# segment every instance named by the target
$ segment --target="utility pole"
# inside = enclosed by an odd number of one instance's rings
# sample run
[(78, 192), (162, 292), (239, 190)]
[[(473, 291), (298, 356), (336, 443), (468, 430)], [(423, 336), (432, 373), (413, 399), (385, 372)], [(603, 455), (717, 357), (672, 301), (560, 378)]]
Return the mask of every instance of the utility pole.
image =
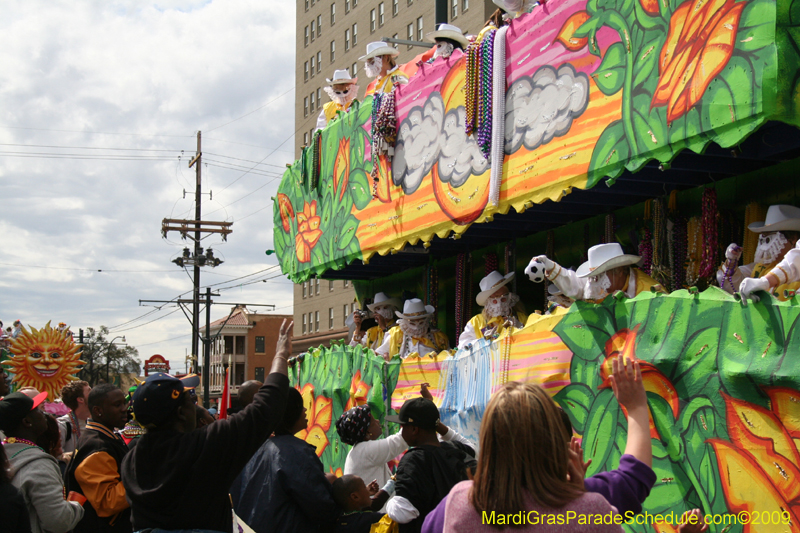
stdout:
[[(180, 233), (183, 239), (191, 238), (194, 242), (193, 252), (188, 247), (184, 248), (182, 256), (172, 261), (182, 268), (189, 265), (193, 265), (193, 290), (191, 323), (192, 327), (192, 340), (191, 347), (193, 364), (192, 371), (198, 373), (200, 302), (200, 267), (205, 266), (215, 267), (223, 262), (219, 259), (214, 257), (211, 247), (204, 251), (200, 244), (204, 234), (220, 234), (223, 240), (227, 240), (227, 236), (232, 232), (232, 222), (217, 222), (203, 221), (201, 208), (202, 186), (201, 174), (202, 158), (201, 132), (197, 131), (197, 149), (195, 157), (189, 162), (189, 168), (195, 165), (196, 177), (195, 200), (195, 215), (194, 220), (171, 219), (162, 219), (162, 236), (166, 236), (171, 231), (176, 231)], [(204, 360), (203, 377), (205, 384), (208, 374), (208, 360)]]

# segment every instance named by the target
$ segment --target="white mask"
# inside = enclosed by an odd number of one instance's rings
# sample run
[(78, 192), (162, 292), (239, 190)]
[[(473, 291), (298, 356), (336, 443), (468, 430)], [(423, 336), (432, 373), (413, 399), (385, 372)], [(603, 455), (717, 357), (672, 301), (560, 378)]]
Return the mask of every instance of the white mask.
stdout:
[(365, 70), (368, 77), (372, 78), (376, 77), (380, 74), (382, 67), (382, 58), (380, 57), (369, 58), (365, 63)]
[(759, 234), (759, 241), (754, 259), (756, 263), (767, 265), (779, 261), (781, 253), (788, 241), (780, 231), (773, 233)]
[(454, 50), (454, 44), (442, 41), (436, 42), (436, 50), (433, 56), (435, 58), (440, 57), (447, 58), (451, 56)]
[(334, 87), (324, 87), (324, 91), (328, 94), (332, 101), (341, 106), (345, 106), (354, 100), (358, 92), (359, 86), (355, 84), (350, 84), (346, 91), (337, 91), (332, 88)]
[(588, 282), (584, 289), (584, 300), (598, 300), (603, 298), (608, 295), (608, 290), (612, 284), (606, 272), (598, 276), (593, 276), (588, 278)]
[(423, 337), (428, 333), (429, 317), (422, 320), (418, 319), (399, 319), (397, 323), (404, 334), (413, 337)]
[(513, 308), (519, 301), (519, 297), (512, 293), (497, 297), (490, 297), (487, 302), (484, 308), (489, 318), (500, 317), (507, 317), (513, 315)]
[(373, 312), (378, 315), (379, 315), (388, 320), (390, 320), (394, 317), (394, 313), (392, 307), (386, 306), (388, 307), (376, 307)]

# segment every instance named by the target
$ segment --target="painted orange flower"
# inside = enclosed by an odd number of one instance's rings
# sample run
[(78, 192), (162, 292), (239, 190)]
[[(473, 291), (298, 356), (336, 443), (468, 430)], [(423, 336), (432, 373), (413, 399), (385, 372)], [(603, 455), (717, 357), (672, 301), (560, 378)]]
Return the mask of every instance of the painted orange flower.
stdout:
[(661, 51), (659, 62), (659, 81), (651, 103), (651, 108), (667, 106), (667, 122), (671, 122), (688, 112), (702, 97), (712, 79), (724, 69), (733, 54), (739, 21), (746, 2), (735, 2), (731, 0), (688, 0), (679, 6), (671, 18), (667, 39)]
[(343, 198), (348, 183), (350, 171), (350, 138), (344, 138), (340, 140), (338, 150), (334, 161), (333, 172), (333, 176), (334, 196), (338, 190), (339, 201)]
[(561, 27), (554, 41), (561, 42), (569, 51), (576, 51), (580, 50), (586, 46), (589, 38), (585, 37), (578, 38), (573, 35), (590, 17), (589, 13), (585, 11), (578, 11), (570, 16)]
[(333, 467), (329, 467), (329, 472), (335, 476), (335, 477), (339, 478), (343, 476), (343, 472), (342, 468), (336, 468), (334, 471)]
[(639, 0), (640, 4), (645, 12), (651, 15), (657, 15), (660, 13), (660, 9), (659, 5), (658, 0)]
[(295, 215), (290, 199), (285, 194), (279, 193), (276, 198), (278, 203), (282, 226), (285, 232), (290, 232), (290, 221)]
[(377, 173), (378, 180), (376, 185), (374, 185), (374, 196), (383, 203), (387, 203), (391, 202), (391, 195), (390, 188), (391, 184), (390, 167), (388, 159), (385, 155), (381, 155), (378, 160)]
[(323, 231), (319, 229), (321, 218), (316, 215), (317, 204), (315, 199), (311, 204), (305, 202), (302, 212), (297, 213), (298, 233), (295, 238), (296, 250), (297, 257), (299, 262), (310, 262), (311, 249), (318, 243)]
[[(781, 517), (781, 523), (790, 526), (781, 530), (799, 531), (800, 525), (800, 482), (800, 454), (798, 447), (800, 436), (800, 392), (782, 387), (772, 387), (764, 389), (770, 400), (771, 409), (733, 398), (721, 391), (726, 407), (726, 419), (730, 442), (714, 438), (708, 441), (714, 448), (725, 495), (730, 514), (742, 512), (775, 514)], [(764, 531), (764, 525), (745, 524), (742, 533)]]
[(367, 395), (372, 387), (361, 379), (361, 369), (357, 370), (352, 379), (349, 394), (350, 396), (344, 410), (346, 411), (354, 407), (367, 404)]
[(319, 396), (315, 398), (313, 385), (308, 383), (300, 390), (307, 413), (308, 423), (307, 428), (298, 432), (295, 436), (316, 447), (316, 452), (319, 458), (322, 456), (324, 450), (329, 444), (327, 433), (331, 426), (332, 420), (332, 400), (323, 396)]
[[(677, 418), (679, 409), (679, 400), (677, 392), (670, 381), (656, 366), (651, 363), (637, 359), (635, 353), (635, 344), (640, 324), (631, 329), (623, 329), (614, 334), (606, 343), (605, 349), (606, 357), (601, 366), (600, 373), (603, 380), (598, 389), (610, 388), (611, 384), (609, 378), (612, 373), (612, 359), (620, 355), (632, 361), (638, 361), (641, 369), (644, 386), (646, 391), (654, 393), (662, 397), (669, 404), (675, 418)], [(651, 438), (660, 438), (652, 417), (652, 413), (649, 414)], [(621, 406), (626, 416), (627, 412), (624, 406)]]

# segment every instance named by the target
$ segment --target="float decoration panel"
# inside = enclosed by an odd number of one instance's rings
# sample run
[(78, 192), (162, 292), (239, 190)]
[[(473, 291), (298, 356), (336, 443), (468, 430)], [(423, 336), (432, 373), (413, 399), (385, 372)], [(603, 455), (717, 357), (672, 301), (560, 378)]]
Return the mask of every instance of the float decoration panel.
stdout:
[[(577, 435), (582, 437), (585, 459), (593, 459), (587, 475), (616, 468), (625, 449), (627, 427), (625, 415), (609, 386), (609, 358), (620, 353), (640, 361), (651, 414), (650, 428), (657, 481), (643, 507), (650, 515), (682, 512), (696, 507), (708, 514), (755, 512), (778, 517), (775, 530), (800, 531), (797, 480), (800, 469), (800, 300), (743, 305), (716, 287), (697, 295), (681, 289), (670, 295), (644, 293), (633, 299), (608, 297), (601, 305), (578, 302), (560, 316), (532, 317), (524, 329), (491, 344), (483, 340), (451, 357), (434, 356), (389, 363), (362, 348), (338, 347), (306, 356), (290, 373), (301, 391), (311, 387), (333, 401), (333, 409), (323, 418), (334, 422), (349, 404), (369, 402), (376, 417), (382, 418), (390, 407), (396, 409), (417, 390), (420, 380), (430, 380), (443, 422), (478, 443), (480, 420), (493, 391), (510, 380), (541, 384), (568, 413)], [(350, 447), (340, 443), (332, 423), (326, 437), (336, 453), (321, 456), (327, 472), (340, 472)], [(734, 525), (729, 531), (757, 532), (769, 529), (756, 523)], [(663, 532), (671, 529), (640, 524), (627, 531)]]
[[(603, 181), (610, 186), (625, 169), (635, 172), (654, 159), (666, 165), (684, 148), (700, 154), (712, 142), (726, 148), (738, 144), (769, 119), (797, 123), (798, 30), (794, 27), (792, 5), (764, 0), (552, 0), (514, 21), (505, 32), (505, 92), (496, 100), (505, 109), (491, 136), (504, 143), (496, 206), (490, 198), (492, 166), (501, 163), (485, 158), (475, 134), (466, 136), (467, 56), (456, 50), (452, 56), (421, 64), (409, 83), (396, 89), (397, 140), (393, 159), (373, 157), (370, 144), (372, 96), (322, 130), (319, 140), (285, 173), (274, 204), (275, 247), (283, 272), (296, 282), (371, 256), (402, 250), (404, 246), (464, 232), (473, 223), (490, 222), (494, 213), (520, 212), (546, 200), (558, 201), (574, 188), (588, 189)], [(778, 50), (784, 78), (779, 82)]]

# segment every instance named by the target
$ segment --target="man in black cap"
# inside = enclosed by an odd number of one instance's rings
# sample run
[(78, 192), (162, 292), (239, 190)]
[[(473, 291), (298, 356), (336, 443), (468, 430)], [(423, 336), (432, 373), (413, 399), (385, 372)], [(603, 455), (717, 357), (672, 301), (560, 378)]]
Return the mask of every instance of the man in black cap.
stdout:
[[(385, 417), (389, 421), (401, 424), (401, 433), (409, 448), (399, 464), (395, 478), (395, 495), (386, 505), (387, 514), (400, 525), (400, 533), (419, 532), (425, 518), (448, 493), (452, 487), (461, 481), (468, 479), (467, 471), (476, 467), (474, 446), (469, 441), (441, 423), (438, 408), (429, 398), (415, 398), (405, 402), (398, 415)], [(443, 442), (437, 438), (437, 432), (443, 434)]]
[(0, 429), (7, 435), (3, 442), (13, 474), (12, 483), (23, 496), (29, 511), (31, 531), (40, 532), (64, 533), (73, 529), (85, 513), (80, 503), (64, 500), (64, 488), (58, 463), (55, 458), (34, 443), (47, 431), (47, 421), (39, 406), (48, 395), (45, 391), (31, 398), (22, 393), (14, 393), (6, 396), (0, 400)]
[(124, 393), (120, 389), (109, 384), (101, 384), (92, 389), (88, 397), (88, 406), (91, 416), (78, 443), (75, 454), (65, 475), (67, 489), (83, 495), (88, 501), (84, 504), (85, 516), (74, 530), (75, 533), (87, 532), (96, 533), (106, 532), (127, 533), (132, 531), (130, 516), (130, 506), (126, 499), (125, 490), (120, 478), (120, 466), (128, 448), (120, 436), (114, 430), (124, 428), (127, 420), (127, 404)]
[(281, 327), (270, 374), (250, 405), (227, 419), (196, 429), (196, 412), (193, 400), (180, 380), (166, 374), (157, 374), (149, 377), (134, 393), (133, 408), (135, 417), (148, 431), (125, 457), (122, 467), (122, 478), (131, 507), (131, 515), (134, 531), (152, 528), (171, 530), (195, 529), (228, 533), (232, 532), (232, 513), (228, 494), (231, 483), (250, 458), (269, 436), (283, 415), (288, 387), (287, 360), (291, 353), (291, 334), (293, 323), (284, 321)]

